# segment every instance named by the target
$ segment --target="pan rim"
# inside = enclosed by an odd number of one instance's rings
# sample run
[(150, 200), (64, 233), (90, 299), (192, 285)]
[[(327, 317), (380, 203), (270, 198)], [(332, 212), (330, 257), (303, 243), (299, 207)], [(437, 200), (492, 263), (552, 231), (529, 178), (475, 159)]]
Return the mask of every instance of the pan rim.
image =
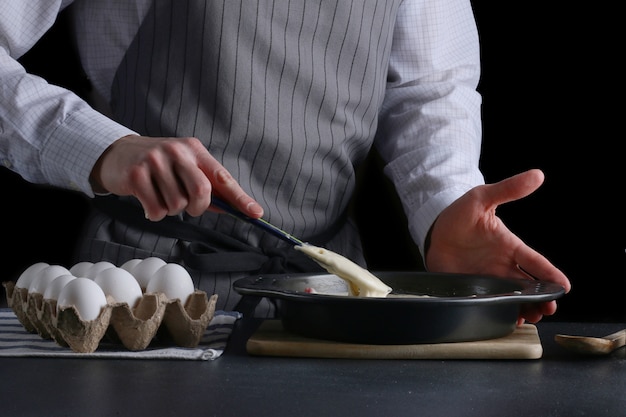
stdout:
[(496, 293), (480, 294), (475, 294), (468, 296), (397, 297), (357, 297), (353, 296), (317, 293), (305, 293), (300, 291), (288, 290), (275, 285), (288, 280), (309, 279), (342, 279), (333, 274), (324, 273), (261, 274), (242, 278), (234, 282), (233, 286), (236, 291), (243, 295), (261, 296), (308, 303), (377, 304), (446, 304), (489, 304), (512, 303), (529, 303), (551, 301), (559, 298), (565, 294), (565, 289), (560, 285), (549, 282), (530, 279), (498, 277), (488, 275), (415, 271), (372, 271), (377, 276), (384, 282), (387, 277), (400, 274), (408, 274), (413, 275), (417, 278), (457, 279), (480, 280), (485, 283), (493, 282), (499, 285), (508, 284), (518, 287), (514, 290)]

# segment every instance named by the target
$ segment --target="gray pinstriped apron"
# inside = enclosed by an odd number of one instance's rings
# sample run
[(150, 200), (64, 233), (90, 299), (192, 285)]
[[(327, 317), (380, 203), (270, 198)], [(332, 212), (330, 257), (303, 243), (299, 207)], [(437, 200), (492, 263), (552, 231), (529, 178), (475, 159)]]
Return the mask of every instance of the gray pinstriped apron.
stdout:
[[(152, 136), (193, 136), (199, 138), (245, 189), (265, 207), (265, 219), (300, 238), (342, 254), (364, 265), (358, 232), (345, 216), (355, 184), (354, 166), (364, 159), (371, 146), (384, 93), (395, 16), (400, 1), (357, 0), (340, 2), (329, 0), (258, 1), (156, 0), (117, 71), (112, 90), (112, 107), (116, 120), (142, 134)], [(316, 265), (284, 243), (229, 216), (209, 213), (195, 219), (183, 214), (160, 224), (146, 224), (141, 211), (130, 198), (121, 202), (136, 206), (135, 214), (110, 199), (95, 199), (104, 211), (95, 211), (88, 223), (87, 237), (78, 254), (78, 260), (108, 260), (118, 265), (131, 258), (156, 256), (188, 266), (199, 289), (219, 294), (218, 309), (233, 309), (240, 298), (232, 289), (232, 281), (252, 273), (318, 270)], [(256, 316), (271, 316), (274, 308), (265, 300), (256, 309)], [(183, 221), (164, 230), (153, 230), (163, 224)]]

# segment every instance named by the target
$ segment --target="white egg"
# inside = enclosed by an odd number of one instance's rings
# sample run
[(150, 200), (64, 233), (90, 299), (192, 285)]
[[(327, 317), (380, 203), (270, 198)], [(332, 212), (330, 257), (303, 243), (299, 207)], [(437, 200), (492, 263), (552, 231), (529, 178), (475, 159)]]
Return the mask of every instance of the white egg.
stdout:
[(70, 281), (76, 278), (74, 275), (68, 274), (64, 274), (66, 275), (61, 275), (53, 279), (47, 286), (43, 294), (43, 300), (58, 300), (59, 295), (62, 288)]
[(39, 273), (42, 270), (50, 264), (43, 262), (39, 262), (34, 264), (33, 264), (27, 268), (21, 273), (16, 282), (15, 287), (20, 288), (28, 289), (32, 281)]
[(28, 289), (28, 294), (36, 294), (34, 293), (43, 294), (47, 286), (50, 282), (56, 278), (61, 275), (70, 274), (69, 270), (63, 266), (59, 265), (49, 265), (41, 270), (37, 275), (31, 282)]
[(131, 272), (135, 278), (138, 282), (141, 288), (145, 291), (147, 287), (148, 283), (158, 269), (167, 264), (163, 259), (156, 257), (149, 257), (142, 260), (134, 267)]
[(108, 268), (98, 273), (93, 281), (100, 286), (106, 295), (111, 296), (115, 302), (123, 303), (127, 303), (132, 309), (142, 297), (142, 290), (137, 281), (131, 273), (119, 267)]
[(89, 270), (94, 264), (93, 262), (85, 261), (81, 262), (79, 262), (75, 264), (70, 268), (70, 272), (73, 276), (78, 277), (86, 277)]
[(85, 273), (83, 276), (87, 278), (94, 279), (96, 275), (100, 272), (105, 269), (117, 267), (112, 263), (107, 261), (100, 261), (95, 263), (85, 271)]
[(100, 286), (90, 279), (83, 277), (77, 277), (66, 284), (60, 291), (57, 303), (57, 311), (69, 307), (74, 306), (82, 320), (87, 321), (95, 320), (100, 314), (102, 310), (107, 304), (106, 296)]
[(178, 299), (184, 304), (188, 298), (195, 290), (193, 281), (188, 271), (181, 265), (174, 263), (168, 263), (156, 271), (148, 283), (146, 290), (147, 293), (157, 293), (159, 292), (164, 293), (168, 300), (173, 300)]
[(135, 259), (131, 259), (123, 263), (120, 267), (125, 270), (132, 273), (132, 269), (143, 260), (139, 258), (133, 258)]

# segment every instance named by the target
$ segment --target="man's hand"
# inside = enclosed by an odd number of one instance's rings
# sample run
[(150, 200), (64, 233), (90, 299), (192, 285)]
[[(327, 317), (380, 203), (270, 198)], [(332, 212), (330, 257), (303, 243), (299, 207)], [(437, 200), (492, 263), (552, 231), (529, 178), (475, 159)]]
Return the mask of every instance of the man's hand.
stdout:
[(134, 195), (141, 203), (147, 218), (156, 222), (168, 215), (175, 215), (185, 211), (192, 216), (198, 216), (209, 209), (212, 192), (217, 194), (248, 216), (259, 219), (263, 214), (263, 208), (244, 191), (226, 169), (209, 153), (204, 145), (196, 138), (156, 138), (131, 135), (122, 138), (113, 143), (98, 160), (92, 171), (91, 180), (95, 192), (108, 192), (122, 196)]
[[(498, 205), (523, 198), (538, 189), (545, 179), (542, 171), (534, 169), (511, 177), (497, 183), (479, 186), (469, 191), (441, 213), (432, 228), (430, 244), (426, 259), (426, 265), (430, 271), (484, 274), (506, 277), (516, 277), (522, 279), (537, 279), (560, 284), (567, 292), (572, 288), (568, 278), (542, 255), (528, 246), (518, 237), (510, 231), (496, 214)], [(524, 321), (537, 322), (545, 315), (553, 315), (556, 310), (556, 301), (524, 306), (520, 316), (519, 324)]]

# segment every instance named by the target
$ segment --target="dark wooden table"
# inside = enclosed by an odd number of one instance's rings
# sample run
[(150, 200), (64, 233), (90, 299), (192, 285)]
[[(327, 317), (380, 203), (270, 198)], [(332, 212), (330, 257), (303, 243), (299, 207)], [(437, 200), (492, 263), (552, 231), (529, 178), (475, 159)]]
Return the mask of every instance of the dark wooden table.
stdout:
[(0, 358), (0, 415), (4, 417), (21, 416), (151, 416), (315, 416), (391, 416), (534, 416), (626, 416), (626, 348), (621, 348), (606, 357), (585, 357), (567, 352), (552, 340), (556, 332), (602, 336), (623, 328), (626, 324), (614, 323), (576, 323), (540, 322), (538, 327), (544, 350), (542, 358), (535, 360), (399, 360), (313, 359), (249, 356), (245, 350), (245, 341), (259, 325), (259, 320), (245, 319), (239, 321), (225, 354), (214, 361), (135, 360), (34, 358)]

